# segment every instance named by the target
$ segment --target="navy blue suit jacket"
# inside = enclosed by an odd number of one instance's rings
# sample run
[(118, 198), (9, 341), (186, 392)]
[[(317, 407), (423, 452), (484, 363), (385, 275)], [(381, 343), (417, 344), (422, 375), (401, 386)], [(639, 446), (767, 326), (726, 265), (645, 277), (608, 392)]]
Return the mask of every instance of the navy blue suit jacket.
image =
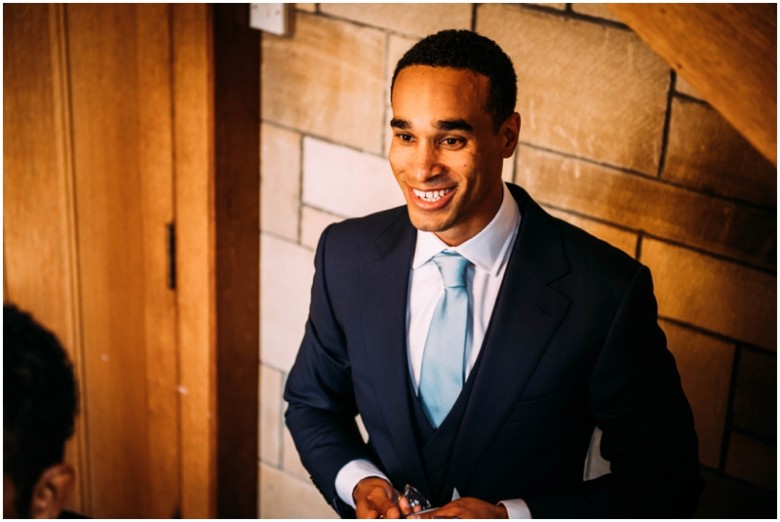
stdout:
[[(469, 377), (474, 382), (454, 444), (445, 482), (448, 490), (490, 501), (523, 497), (535, 517), (676, 517), (692, 515), (701, 487), (696, 440), (690, 408), (681, 387), (676, 365), (657, 322), (657, 308), (648, 269), (627, 255), (579, 229), (547, 214), (520, 187), (509, 185), (522, 213), (521, 225), (475, 371)], [(409, 276), (416, 235), (404, 206), (331, 226), (322, 235), (316, 254), (310, 311), (302, 344), (285, 388), (286, 420), (303, 463), (324, 496), (344, 516), (352, 515), (338, 499), (334, 487), (335, 475), (350, 459), (367, 458), (375, 462), (399, 489), (407, 482), (430, 492), (413, 424), (405, 332)], [(583, 483), (583, 467), (594, 426), (602, 428), (602, 455), (611, 462), (611, 474)], [(370, 440), (364, 443), (354, 421), (359, 412)]]

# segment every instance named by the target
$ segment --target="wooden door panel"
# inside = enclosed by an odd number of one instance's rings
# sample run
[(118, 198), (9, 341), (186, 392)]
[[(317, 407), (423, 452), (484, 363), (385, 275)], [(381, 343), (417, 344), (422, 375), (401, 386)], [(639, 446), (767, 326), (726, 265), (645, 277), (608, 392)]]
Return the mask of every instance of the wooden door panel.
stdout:
[(145, 375), (143, 248), (138, 124), (137, 56), (134, 7), (128, 6), (73, 5), (66, 6), (67, 18), (74, 148), (73, 157), (76, 190), (82, 322), (87, 325), (83, 336), (84, 378), (81, 383), (85, 395), (93, 517), (131, 517), (145, 500), (144, 479), (149, 475), (147, 467), (147, 431)]
[(93, 517), (175, 516), (177, 509), (178, 426), (176, 397), (175, 296), (167, 284), (166, 224), (173, 220), (173, 189), (169, 12), (167, 6), (103, 5), (72, 5), (67, 6), (67, 19), (74, 144), (73, 158), (76, 189), (82, 320), (86, 325), (83, 342)]
[(175, 292), (168, 287), (169, 262), (167, 252), (166, 225), (173, 222), (173, 172), (170, 7), (162, 5), (74, 5), (4, 5), (4, 151), (4, 270), (5, 298), (29, 310), (59, 336), (74, 360), (81, 391), (81, 410), (74, 439), (68, 446), (67, 459), (76, 465), (79, 487), (70, 507), (96, 517), (169, 517), (180, 513), (179, 452)]

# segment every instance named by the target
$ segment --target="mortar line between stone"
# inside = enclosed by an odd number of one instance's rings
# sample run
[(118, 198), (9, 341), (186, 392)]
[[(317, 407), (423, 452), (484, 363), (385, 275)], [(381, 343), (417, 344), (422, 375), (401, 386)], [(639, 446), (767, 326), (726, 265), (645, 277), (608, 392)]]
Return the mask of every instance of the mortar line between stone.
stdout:
[(667, 103), (661, 139), (661, 147), (656, 177), (661, 180), (665, 164), (669, 139), (670, 126), (672, 113), (672, 105), (673, 97), (676, 85), (676, 74), (674, 70), (670, 68), (669, 75), (669, 86), (667, 96)]

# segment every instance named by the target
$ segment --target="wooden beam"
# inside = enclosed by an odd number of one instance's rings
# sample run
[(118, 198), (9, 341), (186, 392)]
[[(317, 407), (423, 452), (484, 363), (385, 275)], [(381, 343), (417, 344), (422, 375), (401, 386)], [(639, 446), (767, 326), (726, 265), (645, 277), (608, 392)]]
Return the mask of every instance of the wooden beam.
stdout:
[(222, 518), (257, 518), (259, 386), (259, 225), (260, 33), (249, 26), (249, 7), (245, 4), (217, 4), (212, 6), (214, 31), (214, 86), (216, 171), (214, 180), (216, 232), (217, 398), (218, 403), (217, 464), (217, 517)]
[(777, 165), (776, 136), (777, 113), (776, 108), (777, 77), (776, 54), (776, 4), (608, 4), (608, 6), (707, 101), (770, 161)]

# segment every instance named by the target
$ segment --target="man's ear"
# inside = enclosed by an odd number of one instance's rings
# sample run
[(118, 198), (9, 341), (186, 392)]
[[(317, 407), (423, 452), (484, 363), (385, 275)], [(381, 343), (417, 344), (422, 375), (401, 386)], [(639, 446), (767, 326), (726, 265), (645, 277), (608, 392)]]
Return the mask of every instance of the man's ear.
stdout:
[(33, 488), (30, 510), (30, 518), (58, 518), (72, 491), (75, 478), (75, 473), (73, 468), (70, 464), (58, 463), (44, 470)]
[(505, 121), (500, 130), (503, 142), (503, 158), (509, 158), (513, 154), (518, 144), (521, 125), (521, 118), (519, 113), (515, 112)]

